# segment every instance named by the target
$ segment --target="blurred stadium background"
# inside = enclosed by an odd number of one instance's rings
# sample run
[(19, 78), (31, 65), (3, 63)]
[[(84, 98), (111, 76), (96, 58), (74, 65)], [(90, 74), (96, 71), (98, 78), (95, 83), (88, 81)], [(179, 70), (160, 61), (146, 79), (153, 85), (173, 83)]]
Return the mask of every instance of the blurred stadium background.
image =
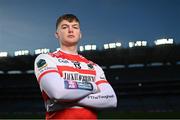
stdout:
[[(105, 72), (107, 78), (112, 85), (118, 97), (118, 108), (111, 110), (104, 110), (99, 112), (99, 118), (180, 118), (179, 111), (180, 113), (180, 44), (176, 44), (171, 38), (162, 38), (155, 41), (153, 46), (148, 46), (147, 41), (137, 41), (129, 42), (129, 47), (124, 47), (120, 42), (104, 44), (104, 49), (99, 49), (94, 45), (79, 46), (79, 53), (98, 64), (102, 67)], [(45, 110), (43, 101), (40, 90), (33, 71), (34, 61), (35, 58), (38, 54), (51, 52), (52, 51), (44, 47), (44, 49), (36, 49), (32, 55), (29, 50), (23, 50), (15, 51), (13, 56), (6, 52), (0, 52), (0, 82), (1, 80), (0, 89), (0, 107), (1, 105), (0, 114), (0, 118), (44, 118), (44, 114)]]

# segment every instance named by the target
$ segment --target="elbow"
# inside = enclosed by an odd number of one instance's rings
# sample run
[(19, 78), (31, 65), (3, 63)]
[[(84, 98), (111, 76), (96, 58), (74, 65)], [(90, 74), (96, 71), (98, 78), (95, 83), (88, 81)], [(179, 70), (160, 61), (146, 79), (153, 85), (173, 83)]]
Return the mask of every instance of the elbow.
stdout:
[(116, 96), (112, 102), (111, 101), (111, 106), (112, 108), (116, 108), (117, 106), (117, 100)]
[(110, 98), (108, 102), (109, 103), (108, 107), (111, 108), (116, 108), (117, 106), (117, 98), (115, 94), (114, 96), (111, 100)]
[(50, 95), (52, 99), (59, 100), (63, 99), (64, 95), (63, 92), (64, 94), (64, 92), (57, 90), (55, 91)]
[(117, 99), (115, 95), (113, 98), (109, 99), (106, 101), (104, 101), (103, 106), (105, 108), (116, 108), (117, 106)]
[(63, 99), (62, 98), (62, 96), (58, 94), (53, 94), (52, 99), (59, 100)]

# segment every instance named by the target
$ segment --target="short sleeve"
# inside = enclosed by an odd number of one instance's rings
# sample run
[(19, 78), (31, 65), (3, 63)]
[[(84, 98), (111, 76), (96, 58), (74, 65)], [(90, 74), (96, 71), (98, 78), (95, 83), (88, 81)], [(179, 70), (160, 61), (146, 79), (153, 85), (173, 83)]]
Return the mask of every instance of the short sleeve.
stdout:
[(58, 70), (55, 62), (53, 62), (53, 58), (49, 55), (47, 54), (41, 54), (37, 56), (34, 63), (34, 69), (36, 77), (39, 83), (40, 81), (40, 80), (42, 77), (44, 75), (51, 72), (58, 72)]

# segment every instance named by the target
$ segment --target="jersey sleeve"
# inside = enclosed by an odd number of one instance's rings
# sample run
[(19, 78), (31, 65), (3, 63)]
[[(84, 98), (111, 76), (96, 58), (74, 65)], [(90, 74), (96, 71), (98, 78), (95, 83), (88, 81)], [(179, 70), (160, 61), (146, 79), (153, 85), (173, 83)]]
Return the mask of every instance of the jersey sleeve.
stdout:
[(102, 83), (107, 83), (108, 85), (108, 82), (105, 75), (103, 70), (102, 69), (98, 64), (96, 67), (96, 76), (95, 83), (98, 85)]
[(97, 87), (98, 85), (99, 91), (100, 92), (93, 94), (91, 94), (84, 98), (79, 101), (78, 100), (78, 104), (84, 106), (94, 108), (112, 108), (117, 106), (117, 98), (115, 93), (112, 87), (106, 79), (105, 75), (102, 69), (98, 66), (97, 65), (96, 74), (97, 72), (96, 78), (96, 82), (95, 80)]
[(58, 73), (58, 70), (56, 64), (52, 62), (54, 61), (51, 60), (51, 57), (47, 54), (40, 54), (35, 60), (34, 65), (34, 69), (36, 77), (39, 83), (40, 83), (41, 78), (46, 74), (51, 73), (53, 72)]
[(61, 101), (66, 101), (76, 100), (86, 96), (97, 91), (97, 87), (95, 83), (89, 82), (86, 83), (73, 81), (68, 80), (64, 80), (60, 75), (58, 71), (58, 69), (55, 62), (51, 56), (47, 54), (40, 54), (35, 60), (34, 66), (35, 72), (35, 74), (39, 83), (41, 91), (43, 90), (51, 99), (53, 99)]

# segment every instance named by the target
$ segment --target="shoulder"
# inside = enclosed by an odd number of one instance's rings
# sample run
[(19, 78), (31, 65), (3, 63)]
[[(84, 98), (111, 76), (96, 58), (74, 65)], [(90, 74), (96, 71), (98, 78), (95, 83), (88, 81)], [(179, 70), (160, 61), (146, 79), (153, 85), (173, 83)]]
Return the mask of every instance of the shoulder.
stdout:
[(96, 68), (96, 71), (100, 72), (104, 72), (102, 68), (97, 64), (95, 64)]
[(50, 60), (50, 56), (47, 54), (41, 54), (39, 55), (35, 58), (34, 65), (38, 67), (41, 67), (46, 65), (48, 63), (46, 62)]
[(39, 55), (35, 58), (34, 65), (38, 65), (36, 66), (46, 64), (51, 65), (55, 66), (54, 65), (58, 63), (55, 61), (57, 61), (55, 57), (54, 58), (51, 54), (47, 53), (49, 54), (41, 54)]
[(34, 66), (37, 70), (37, 67), (39, 72), (39, 70), (43, 71), (51, 69), (55, 69), (57, 65), (56, 61), (51, 55), (47, 54), (41, 54), (37, 56), (34, 62)]
[(97, 64), (83, 56), (79, 54), (79, 56), (83, 62), (88, 63), (93, 65), (97, 65)]
[(57, 58), (58, 54), (58, 52), (56, 51), (54, 52), (53, 52), (45, 54), (40, 54), (36, 57), (36, 61), (38, 59), (50, 59)]
[(97, 72), (98, 71), (103, 71), (103, 69), (96, 63), (88, 59), (81, 55), (80, 56), (83, 60), (84, 61), (88, 64), (88, 67), (94, 66)]
[(40, 54), (35, 58), (35, 62), (39, 61), (40, 60), (45, 60), (52, 59), (52, 56), (48, 54)]

